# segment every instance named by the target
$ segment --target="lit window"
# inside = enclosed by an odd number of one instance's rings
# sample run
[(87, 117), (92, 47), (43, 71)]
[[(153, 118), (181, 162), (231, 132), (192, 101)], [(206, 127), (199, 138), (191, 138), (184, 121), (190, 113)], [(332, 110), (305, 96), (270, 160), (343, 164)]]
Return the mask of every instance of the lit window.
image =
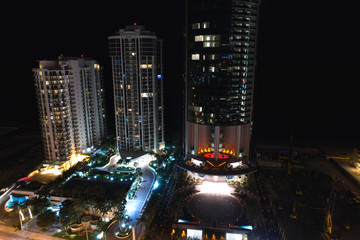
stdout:
[(141, 93), (141, 97), (145, 98), (152, 97), (153, 97), (153, 93)]
[(194, 60), (200, 60), (200, 54), (192, 54), (191, 59)]
[(132, 52), (131, 55), (134, 56), (137, 54), (134, 52)]
[(204, 29), (209, 28), (210, 27), (210, 23), (208, 22), (203, 22), (202, 24)]
[(211, 66), (210, 68), (210, 72), (215, 72), (215, 67)]
[(140, 68), (144, 69), (148, 68), (152, 68), (152, 64), (142, 64), (141, 63)]
[(129, 85), (127, 85), (127, 89), (131, 89), (131, 86)]
[(211, 54), (210, 57), (211, 60), (215, 60), (215, 54)]
[(196, 36), (195, 37), (195, 42), (200, 42), (204, 40), (204, 36), (202, 35), (198, 35)]
[(203, 42), (203, 47), (218, 47), (219, 46), (219, 42)]
[(46, 85), (49, 85), (49, 81), (46, 81)]
[(200, 23), (193, 23), (192, 25), (192, 29), (200, 29)]

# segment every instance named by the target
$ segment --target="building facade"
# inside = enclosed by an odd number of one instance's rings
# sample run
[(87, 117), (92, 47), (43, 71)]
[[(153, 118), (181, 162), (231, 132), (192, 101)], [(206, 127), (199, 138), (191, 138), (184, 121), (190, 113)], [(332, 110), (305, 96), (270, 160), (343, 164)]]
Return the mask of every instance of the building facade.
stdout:
[(186, 159), (197, 158), (204, 155), (216, 161), (220, 159), (231, 159), (248, 161), (249, 155), (253, 105), (253, 93), (255, 66), (255, 54), (259, 4), (259, 0), (193, 0), (187, 1), (186, 60), (186, 101), (185, 145)]
[(163, 96), (162, 95), (163, 82), (162, 55), (162, 41), (156, 37), (155, 33), (148, 31), (142, 26), (137, 26), (134, 24), (118, 31), (116, 35), (109, 37), (109, 53), (112, 65), (116, 130), (118, 149), (150, 151), (156, 152), (164, 146)]
[(104, 138), (106, 133), (106, 121), (103, 84), (102, 75), (102, 69), (96, 60), (84, 58), (71, 58), (59, 57), (59, 60), (45, 60), (39, 61), (39, 68), (33, 69), (35, 82), (42, 136), (44, 147), (45, 160), (63, 161), (67, 161), (75, 154), (91, 152), (93, 148), (100, 144)]

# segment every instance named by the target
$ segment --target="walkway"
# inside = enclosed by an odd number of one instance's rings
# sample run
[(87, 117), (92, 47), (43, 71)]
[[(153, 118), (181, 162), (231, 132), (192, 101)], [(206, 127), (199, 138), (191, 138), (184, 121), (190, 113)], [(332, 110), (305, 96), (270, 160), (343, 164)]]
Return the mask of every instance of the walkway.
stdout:
[[(138, 162), (138, 166), (141, 170), (143, 174), (142, 177), (143, 181), (141, 183), (139, 188), (136, 192), (135, 197), (132, 199), (127, 200), (126, 209), (126, 214), (130, 217), (131, 221), (130, 224), (135, 227), (135, 230), (138, 236), (139, 230), (141, 227), (137, 225), (137, 219), (141, 216), (141, 212), (144, 206), (146, 201), (151, 194), (151, 190), (153, 189), (154, 184), (156, 180), (156, 175), (154, 171), (149, 167), (149, 164), (152, 159), (150, 155), (145, 155), (132, 160), (132, 162)], [(109, 227), (106, 234), (106, 239), (118, 239), (115, 237), (115, 233), (119, 226), (117, 222), (113, 222)]]

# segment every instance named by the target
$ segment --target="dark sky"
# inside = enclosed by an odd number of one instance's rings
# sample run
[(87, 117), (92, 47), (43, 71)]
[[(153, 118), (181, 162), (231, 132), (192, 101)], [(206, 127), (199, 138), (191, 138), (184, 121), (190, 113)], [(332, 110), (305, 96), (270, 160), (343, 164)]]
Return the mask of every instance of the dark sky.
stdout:
[[(360, 118), (357, 108), (359, 104), (357, 83), (360, 79), (358, 72), (360, 67), (358, 2), (349, 0), (343, 1), (303, 0), (299, 1), (277, 0), (263, 0), (259, 29), (258, 50), (258, 60), (256, 80), (255, 131), (259, 142), (271, 137), (286, 137), (292, 132), (296, 139), (314, 139), (325, 138), (344, 142), (350, 140), (356, 142), (360, 135)], [(36, 1), (21, 3), (13, 1), (2, 6), (1, 20), (1, 52), (0, 57), (2, 86), (0, 90), (0, 98), (2, 105), (1, 122), (32, 122), (37, 125), (37, 112), (31, 68), (36, 66), (36, 60), (56, 58), (61, 53), (67, 56), (80, 56), (80, 54), (96, 59), (105, 67), (105, 84), (109, 94), (108, 103), (110, 111), (112, 107), (111, 77), (107, 47), (107, 37), (114, 34), (118, 29), (135, 22), (153, 31), (164, 40), (165, 103), (167, 128), (170, 136), (180, 127), (181, 109), (181, 83), (182, 67), (181, 63), (182, 21), (183, 12), (181, 0), (137, 1), (99, 1), (94, 3), (64, 0), (53, 4), (48, 1)]]

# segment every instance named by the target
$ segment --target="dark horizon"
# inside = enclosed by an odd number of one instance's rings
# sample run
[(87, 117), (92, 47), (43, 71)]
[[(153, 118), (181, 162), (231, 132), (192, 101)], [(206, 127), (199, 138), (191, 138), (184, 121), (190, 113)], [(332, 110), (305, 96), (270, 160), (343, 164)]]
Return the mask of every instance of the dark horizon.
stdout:
[[(277, 2), (262, 1), (260, 19), (255, 87), (254, 141), (260, 142), (272, 137), (286, 139), (292, 133), (295, 139), (303, 140), (325, 139), (341, 143), (347, 141), (354, 145), (359, 144), (358, 137), (360, 133), (360, 117), (357, 111), (357, 69), (360, 65), (358, 44), (360, 39), (355, 33), (356, 15), (356, 7), (348, 8), (346, 4), (339, 5), (329, 2), (315, 2), (308, 1), (290, 2), (282, 0)], [(33, 127), (37, 125), (37, 110), (34, 84), (31, 69), (37, 65), (37, 60), (57, 58), (59, 55), (80, 57), (81, 54), (99, 61), (105, 69), (105, 85), (110, 130), (114, 130), (112, 85), (110, 60), (108, 54), (107, 37), (115, 34), (117, 30), (135, 22), (156, 33), (158, 37), (164, 39), (164, 74), (165, 130), (168, 141), (172, 136), (181, 134), (181, 130), (183, 56), (182, 52), (183, 18), (182, 1), (169, 2), (165, 1), (149, 2), (145, 0), (132, 3), (114, 3), (83, 6), (64, 3), (56, 8), (52, 8), (48, 5), (24, 6), (18, 10), (14, 3), (8, 3), (8, 11), (0, 19), (8, 23), (3, 30), (5, 38), (0, 59), (3, 82), (0, 99), (3, 104), (0, 124), (8, 123), (31, 122)]]

